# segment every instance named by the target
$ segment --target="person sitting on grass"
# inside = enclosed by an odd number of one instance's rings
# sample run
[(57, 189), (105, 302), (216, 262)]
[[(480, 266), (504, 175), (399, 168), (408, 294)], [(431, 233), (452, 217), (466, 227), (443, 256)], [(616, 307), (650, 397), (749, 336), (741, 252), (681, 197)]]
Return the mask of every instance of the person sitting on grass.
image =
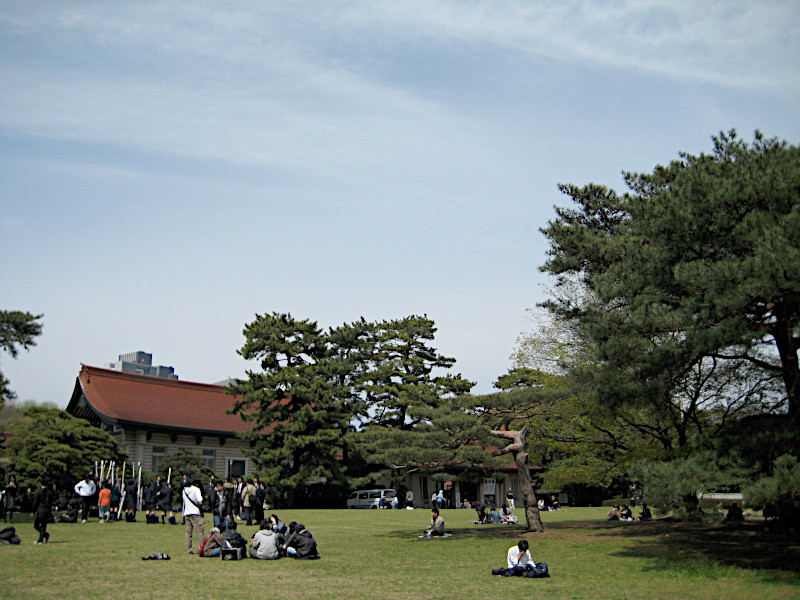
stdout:
[(319, 559), (317, 543), (312, 534), (303, 525), (292, 521), (289, 526), (289, 535), (282, 547), (283, 550), (287, 556), (297, 559)]
[(494, 524), (501, 523), (502, 521), (502, 516), (496, 507), (493, 506), (490, 511), (489, 514), (491, 518), (491, 522)]
[(271, 528), (274, 533), (279, 534), (284, 537), (288, 534), (288, 529), (285, 523), (280, 520), (276, 514), (270, 514), (269, 520)]
[(228, 524), (228, 529), (223, 534), (223, 538), (229, 545), (225, 547), (238, 548), (247, 548), (247, 541), (237, 530), (237, 524), (233, 518)]
[(607, 520), (619, 520), (620, 517), (619, 512), (619, 507), (613, 504), (611, 508), (607, 514)]
[(507, 567), (504, 569), (493, 569), (491, 573), (495, 575), (512, 576), (525, 576), (527, 571), (531, 570), (536, 566), (529, 551), (529, 542), (523, 539), (509, 549), (507, 553)]
[(280, 546), (283, 539), (282, 535), (276, 533), (272, 530), (270, 521), (263, 519), (260, 523), (260, 530), (256, 532), (251, 541), (251, 546), (249, 553), (251, 558), (265, 560), (274, 560), (280, 558)]
[(739, 507), (738, 503), (734, 502), (729, 509), (724, 521), (729, 522), (740, 522), (744, 520), (743, 510)]
[(224, 539), (218, 527), (215, 527), (210, 530), (210, 534), (202, 542), (200, 547), (199, 554), (202, 557), (215, 557), (219, 556), (224, 545)]
[(636, 519), (639, 521), (648, 521), (652, 520), (652, 515), (651, 511), (645, 502), (641, 502), (641, 511), (639, 517)]
[(518, 519), (511, 509), (504, 505), (502, 512), (502, 523), (514, 524), (518, 523)]
[(482, 503), (475, 508), (478, 518), (475, 524), (484, 524), (490, 522), (490, 518), (486, 512), (486, 505)]
[(623, 505), (620, 511), (620, 520), (627, 521), (633, 521), (633, 515), (631, 509), (627, 505)]
[(424, 531), (424, 535), (421, 537), (439, 537), (445, 535), (445, 524), (444, 519), (440, 516), (438, 507), (431, 509), (431, 524), (429, 528)]
[(68, 502), (66, 512), (61, 514), (59, 520), (63, 523), (76, 523), (78, 520), (78, 516), (80, 508), (80, 501), (78, 495), (74, 494), (72, 498)]

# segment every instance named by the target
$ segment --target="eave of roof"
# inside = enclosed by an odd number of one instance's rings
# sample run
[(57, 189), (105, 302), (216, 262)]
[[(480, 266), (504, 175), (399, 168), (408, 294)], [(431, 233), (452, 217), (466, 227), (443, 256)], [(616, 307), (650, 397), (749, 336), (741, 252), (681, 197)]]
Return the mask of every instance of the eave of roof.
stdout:
[(82, 365), (67, 411), (73, 414), (77, 411), (81, 398), (85, 398), (91, 410), (100, 419), (108, 423), (148, 429), (156, 429), (191, 433), (229, 436), (251, 429), (251, 423), (242, 421), (239, 415), (226, 414), (225, 410), (232, 409), (237, 397), (227, 394), (224, 386), (196, 383), (134, 374)]

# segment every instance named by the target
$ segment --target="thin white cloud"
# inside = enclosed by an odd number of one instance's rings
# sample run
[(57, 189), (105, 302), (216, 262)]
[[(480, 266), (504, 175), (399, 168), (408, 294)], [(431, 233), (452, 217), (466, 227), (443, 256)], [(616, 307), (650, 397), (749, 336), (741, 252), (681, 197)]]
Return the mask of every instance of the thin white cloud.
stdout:
[[(312, 163), (322, 176), (330, 176), (351, 165), (425, 164), (430, 157), (480, 142), (481, 124), (473, 119), (467, 124), (455, 107), (446, 107), (387, 77), (377, 81), (357, 67), (373, 52), (413, 57), (416, 47), (433, 43), (505, 48), (531, 60), (546, 59), (587, 64), (743, 88), (798, 90), (798, 12), (791, 3), (696, 2), (434, 2), (409, 0), (402, 2), (313, 2), (282, 4), (220, 4), (199, 2), (105, 3), (21, 3), (0, 12), (1, 35), (42, 38), (44, 48), (61, 46), (64, 61), (0, 59), (5, 91), (0, 93), (0, 126), (23, 133), (121, 145), (135, 148), (290, 169)], [(103, 51), (128, 57), (119, 66), (102, 62)], [(353, 47), (332, 58), (327, 47)]]

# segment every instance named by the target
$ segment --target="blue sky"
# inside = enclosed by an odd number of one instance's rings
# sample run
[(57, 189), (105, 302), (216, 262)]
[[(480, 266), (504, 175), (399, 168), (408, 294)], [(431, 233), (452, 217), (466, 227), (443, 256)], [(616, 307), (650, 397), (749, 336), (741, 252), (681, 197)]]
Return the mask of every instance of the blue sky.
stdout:
[(242, 375), (248, 366), (238, 355), (244, 325), (259, 314), (281, 311), (331, 326), (358, 319), (379, 320), (426, 313), (438, 326), (436, 345), (482, 393), (507, 369), (517, 337), (531, 326), (524, 311), (544, 298), (548, 281), (538, 270), (547, 249), (539, 230), (553, 215), (552, 205), (567, 203), (556, 184), (597, 182), (622, 190), (621, 170), (648, 171), (684, 152), (710, 151), (712, 135), (734, 127), (748, 140), (756, 129), (796, 144), (800, 141), (800, 4), (785, 1), (521, 2), (488, 1), (296, 2), (33, 2), (0, 1), (0, 307), (43, 313), (44, 332), (30, 352), (0, 362), (19, 398), (67, 404), (81, 363), (100, 366), (136, 349), (152, 352), (156, 364), (173, 365), (182, 380), (209, 382)]

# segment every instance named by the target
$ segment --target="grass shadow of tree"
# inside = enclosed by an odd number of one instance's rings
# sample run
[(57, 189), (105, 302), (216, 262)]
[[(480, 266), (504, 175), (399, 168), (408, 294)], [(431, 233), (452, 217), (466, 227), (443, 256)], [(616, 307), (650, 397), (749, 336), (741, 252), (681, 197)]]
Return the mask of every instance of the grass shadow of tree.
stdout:
[[(708, 561), (718, 564), (742, 568), (775, 570), (800, 573), (800, 540), (763, 532), (763, 524), (747, 523), (738, 525), (658, 521), (622, 523), (621, 522), (568, 524), (572, 526), (593, 527), (598, 530), (594, 535), (605, 536), (620, 536), (637, 539), (636, 545), (614, 552), (618, 556), (635, 556), (648, 558), (653, 561), (652, 569), (674, 569), (681, 564), (691, 570)], [(800, 575), (796, 581), (800, 583)]]

